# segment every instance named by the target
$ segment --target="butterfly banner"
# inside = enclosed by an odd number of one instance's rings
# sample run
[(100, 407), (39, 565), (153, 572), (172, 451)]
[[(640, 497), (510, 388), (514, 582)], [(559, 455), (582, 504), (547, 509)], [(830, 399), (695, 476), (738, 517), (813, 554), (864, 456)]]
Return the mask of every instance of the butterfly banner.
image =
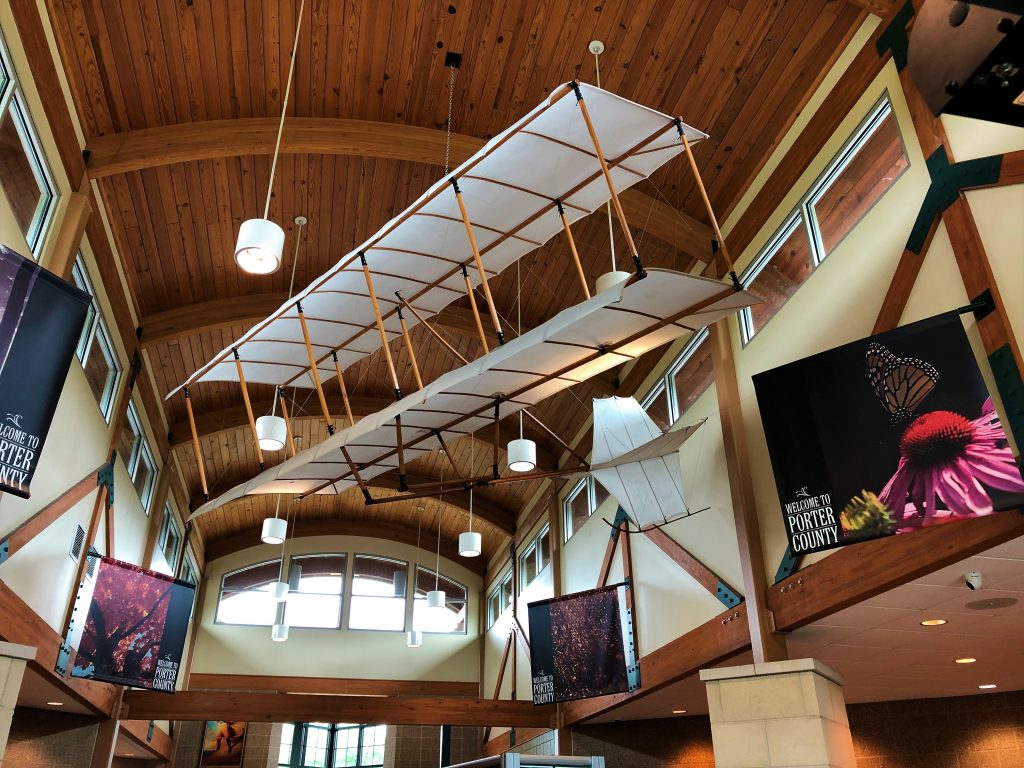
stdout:
[(26, 498), (30, 496), (30, 486), (85, 320), (90, 301), (90, 296), (42, 268), (33, 261), (0, 244), (0, 419), (0, 491)]
[(938, 523), (981, 516), (1024, 505), (1024, 481), (983, 380), (958, 313), (950, 312), (861, 340), (755, 375), (753, 379), (791, 552), (797, 555), (915, 530)]

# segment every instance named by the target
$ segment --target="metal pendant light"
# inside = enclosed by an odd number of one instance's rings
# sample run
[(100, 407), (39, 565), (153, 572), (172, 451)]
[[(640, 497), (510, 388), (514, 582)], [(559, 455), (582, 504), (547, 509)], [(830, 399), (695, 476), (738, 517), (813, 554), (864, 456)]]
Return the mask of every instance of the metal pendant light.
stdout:
[(240, 227), (234, 254), (235, 261), (241, 269), (248, 273), (260, 275), (270, 274), (277, 271), (281, 266), (285, 239), (285, 234), (282, 228), (268, 218), (273, 184), (283, 131), (285, 117), (294, 73), (299, 35), (304, 8), (304, 0), (301, 1), (299, 8), (287, 83), (282, 104), (282, 109), (270, 173), (267, 195), (263, 218), (246, 220)]
[[(482, 537), (480, 533), (473, 531), (473, 486), (470, 484), (469, 493), (469, 527), (467, 531), (462, 532), (459, 536), (459, 555), (468, 558), (480, 556), (482, 549)], [(470, 435), (471, 445), (471, 475), (475, 474), (475, 439)]]
[[(441, 538), (441, 504), (443, 497), (443, 464), (440, 472), (441, 490), (439, 494), (439, 504), (437, 514), (438, 525), (436, 563), (435, 570), (435, 586), (434, 590), (428, 591), (426, 595), (426, 602), (427, 608), (433, 610), (444, 609), (446, 602), (446, 595), (444, 590), (439, 589), (440, 544)], [(443, 448), (440, 455), (445, 456)]]
[(406, 643), (407, 647), (412, 648), (418, 648), (422, 646), (423, 635), (421, 631), (413, 629), (407, 632)]
[[(422, 631), (415, 629), (415, 624), (412, 629), (408, 630), (406, 634), (406, 645), (410, 648), (418, 648), (422, 646)], [(417, 542), (416, 547), (417, 561), (420, 551), (420, 536), (421, 532), (422, 516), (425, 510), (424, 506), (421, 504), (417, 506)], [(414, 563), (412, 568), (416, 569), (417, 565)], [(418, 569), (413, 571), (418, 574)], [(413, 615), (415, 620), (415, 611)]]
[(287, 534), (287, 519), (279, 517), (280, 501), (280, 495), (278, 495), (276, 505), (274, 518), (269, 517), (264, 519), (262, 527), (261, 539), (263, 543), (274, 545), (283, 544)]
[(271, 639), (275, 642), (283, 642), (288, 640), (289, 632), (289, 626), (286, 624), (281, 624), (275, 623), (272, 627)]
[[(520, 425), (520, 437), (509, 442), (507, 448), (507, 459), (509, 469), (514, 472), (529, 472), (536, 468), (536, 461), (537, 451), (535, 442), (529, 439), (525, 439), (523, 435), (523, 415), (521, 410), (519, 415)], [(517, 306), (518, 334), (522, 336), (521, 307), (521, 290), (519, 262), (517, 260)]]
[[(287, 518), (279, 518), (280, 495), (278, 495), (277, 506), (274, 518), (267, 518), (264, 522), (264, 535), (263, 540), (267, 542), (267, 530), (269, 522), (272, 528), (281, 528), (275, 532), (280, 534), (280, 542), (275, 541), (269, 543), (281, 543), (282, 549), (278, 580), (270, 584), (270, 593), (272, 600), (276, 603), (285, 603), (289, 593), (289, 584), (284, 579), (285, 547), (287, 528)], [(287, 628), (285, 628), (285, 640), (287, 636)]]

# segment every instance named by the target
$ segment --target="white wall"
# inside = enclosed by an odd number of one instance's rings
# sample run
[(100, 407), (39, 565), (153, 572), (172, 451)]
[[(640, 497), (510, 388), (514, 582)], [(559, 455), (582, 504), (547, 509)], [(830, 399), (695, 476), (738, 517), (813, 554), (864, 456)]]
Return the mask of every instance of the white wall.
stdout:
[[(441, 558), (441, 572), (468, 587), (467, 633), (447, 635), (425, 633), (422, 648), (408, 649), (404, 632), (291, 628), (288, 642), (276, 643), (270, 640), (270, 627), (248, 627), (214, 623), (222, 575), (246, 565), (280, 557), (280, 546), (258, 545), (209, 562), (204, 577), (207, 584), (205, 599), (201, 607), (192, 672), (203, 673), (418, 680), (478, 681), (480, 661), (479, 615), (481, 578), (456, 562)], [(372, 538), (345, 536), (318, 536), (298, 539), (288, 543), (288, 555), (323, 552), (375, 554), (392, 557), (433, 569), (436, 558), (429, 553), (404, 544)]]

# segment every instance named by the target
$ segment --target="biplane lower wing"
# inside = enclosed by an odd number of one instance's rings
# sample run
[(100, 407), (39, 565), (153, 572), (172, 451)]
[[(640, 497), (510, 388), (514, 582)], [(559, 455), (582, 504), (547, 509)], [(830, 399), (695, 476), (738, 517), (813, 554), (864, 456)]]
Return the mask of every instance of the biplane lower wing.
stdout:
[(230, 490), (194, 511), (193, 518), (247, 495), (266, 494), (308, 495), (340, 493), (438, 448), (437, 435), (449, 441), (485, 428), (497, 418), (508, 416), (694, 330), (701, 328), (760, 300), (721, 282), (668, 270), (649, 269), (647, 278), (627, 281), (563, 311), (550, 320), (484, 356), (446, 374), (413, 393)]

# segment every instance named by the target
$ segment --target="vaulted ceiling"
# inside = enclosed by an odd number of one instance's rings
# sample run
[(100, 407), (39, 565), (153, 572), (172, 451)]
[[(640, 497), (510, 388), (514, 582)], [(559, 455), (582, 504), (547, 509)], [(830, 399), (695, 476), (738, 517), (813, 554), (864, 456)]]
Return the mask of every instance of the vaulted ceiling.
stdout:
[[(600, 84), (625, 97), (682, 118), (712, 135), (695, 149), (697, 162), (720, 220), (732, 209), (864, 17), (864, 9), (843, 0), (532, 0), (486, 3), (385, 0), (305, 0), (295, 79), (269, 213), (287, 232), (285, 268), (270, 277), (249, 276), (236, 268), (231, 254), (240, 222), (262, 214), (299, 2), (249, 1), (46, 0), (90, 156), (89, 169), (105, 206), (158, 390), (166, 393), (280, 303), (289, 290), (293, 253), (297, 253), (294, 287), (298, 290), (417, 198), (443, 172), (449, 72), (443, 67), (446, 52), (463, 54), (453, 91), (453, 166), (569, 79), (596, 80), (589, 40), (604, 40)], [(623, 198), (645, 264), (690, 270), (709, 260), (711, 234), (696, 186), (683, 160), (678, 158)], [(465, 527), (465, 493), (420, 503), (405, 501), (366, 507), (357, 493), (296, 504), (297, 531), (374, 530), (381, 535), (408, 538), (419, 522), (449, 545)], [(192, 391), (213, 494), (255, 474), (257, 464), (236, 385), (201, 384)], [(533, 328), (582, 297), (561, 235), (521, 261), (522, 325)], [(634, 369), (586, 382), (543, 403), (534, 412), (562, 441), (571, 442), (589, 417), (589, 398), (637, 387), (651, 363), (641, 360)], [(481, 490), (476, 499), (487, 554), (495, 553), (537, 488), (537, 481)], [(245, 499), (201, 518), (199, 529), (211, 551), (253, 534), (272, 501)], [(390, 402), (382, 355), (372, 355), (346, 372), (357, 416)], [(610, 268), (608, 224), (597, 214), (574, 230), (589, 283)], [(199, 494), (200, 484), (180, 398), (164, 403), (172, 447), (191, 493)], [(481, 351), (465, 307), (456, 304), (440, 316), (437, 327), (464, 355), (475, 356)], [(421, 327), (412, 336), (425, 381), (456, 366), (450, 354)], [(300, 394), (293, 408), (303, 447), (327, 435), (314, 407)], [(514, 329), (518, 277), (514, 267), (491, 284), (499, 311)], [(554, 438), (527, 422), (527, 432), (541, 445), (544, 469), (558, 461), (564, 450)], [(445, 459), (435, 452), (409, 469), (419, 477), (436, 478)], [(395, 348), (404, 387), (413, 382), (405, 351)], [(250, 388), (258, 410), (269, 410), (270, 388)], [(451, 448), (460, 467), (470, 463), (469, 440)], [(478, 440), (474, 460), (490, 465), (489, 444)], [(395, 493), (395, 478), (377, 480), (381, 499)], [(310, 219), (296, 252), (296, 215)]]

